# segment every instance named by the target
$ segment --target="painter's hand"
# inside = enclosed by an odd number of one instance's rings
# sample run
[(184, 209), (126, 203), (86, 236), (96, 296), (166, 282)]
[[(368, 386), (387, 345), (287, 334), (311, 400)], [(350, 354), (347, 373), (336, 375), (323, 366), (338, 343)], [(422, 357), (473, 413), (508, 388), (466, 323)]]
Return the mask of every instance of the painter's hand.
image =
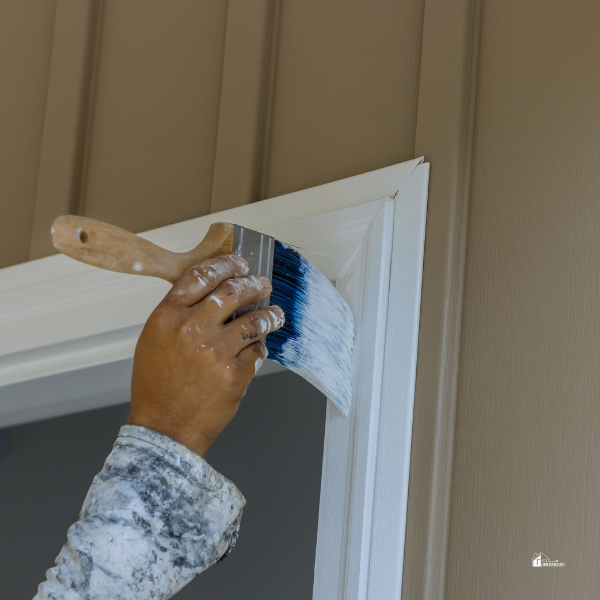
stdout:
[(127, 422), (147, 427), (166, 435), (204, 456), (209, 446), (234, 416), (250, 381), (267, 355), (266, 347), (259, 339), (283, 326), (284, 318), (281, 308), (273, 306), (248, 313), (226, 324), (226, 320), (236, 308), (262, 300), (271, 293), (271, 284), (266, 278), (244, 277), (248, 270), (247, 262), (241, 257), (227, 255), (205, 261), (190, 269), (181, 277), (149, 317), (136, 346), (133, 369), (130, 414)]

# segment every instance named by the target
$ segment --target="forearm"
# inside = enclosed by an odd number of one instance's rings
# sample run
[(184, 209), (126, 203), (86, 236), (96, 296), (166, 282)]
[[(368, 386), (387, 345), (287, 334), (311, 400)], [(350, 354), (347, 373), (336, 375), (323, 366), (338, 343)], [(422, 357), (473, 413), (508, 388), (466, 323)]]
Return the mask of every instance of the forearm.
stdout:
[(245, 501), (239, 490), (198, 455), (169, 438), (151, 430), (133, 425), (126, 425), (122, 429), (102, 471), (96, 476), (84, 503), (79, 521), (69, 528), (68, 540), (58, 556), (56, 566), (47, 572), (47, 581), (42, 583), (34, 600), (107, 599), (116, 600), (169, 598), (201, 572), (228, 554), (235, 543), (242, 511)]

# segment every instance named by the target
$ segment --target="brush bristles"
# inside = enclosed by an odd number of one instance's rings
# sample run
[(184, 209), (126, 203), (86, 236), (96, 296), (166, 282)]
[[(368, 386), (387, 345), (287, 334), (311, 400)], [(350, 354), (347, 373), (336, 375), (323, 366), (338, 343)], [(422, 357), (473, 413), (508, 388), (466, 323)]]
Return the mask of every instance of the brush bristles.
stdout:
[(269, 352), (269, 358), (278, 362), (297, 373), (312, 384), (329, 398), (347, 416), (350, 406), (352, 393), (351, 384), (351, 367), (354, 332), (353, 317), (349, 307), (329, 280), (298, 252), (285, 244), (275, 240), (271, 303), (279, 305), (285, 311), (286, 323), (281, 329), (267, 336), (266, 344)]

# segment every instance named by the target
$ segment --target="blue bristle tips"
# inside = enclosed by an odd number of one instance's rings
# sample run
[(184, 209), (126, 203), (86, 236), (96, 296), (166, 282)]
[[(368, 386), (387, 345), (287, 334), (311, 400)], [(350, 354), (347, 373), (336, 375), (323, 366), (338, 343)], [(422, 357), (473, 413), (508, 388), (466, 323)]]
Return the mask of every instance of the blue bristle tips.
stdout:
[(289, 246), (275, 240), (271, 303), (278, 305), (284, 310), (286, 322), (281, 329), (267, 336), (266, 343), (270, 358), (282, 364), (300, 375), (324, 393), (344, 414), (348, 414), (352, 397), (351, 372), (354, 326), (353, 317), (349, 307), (329, 280), (298, 252)]

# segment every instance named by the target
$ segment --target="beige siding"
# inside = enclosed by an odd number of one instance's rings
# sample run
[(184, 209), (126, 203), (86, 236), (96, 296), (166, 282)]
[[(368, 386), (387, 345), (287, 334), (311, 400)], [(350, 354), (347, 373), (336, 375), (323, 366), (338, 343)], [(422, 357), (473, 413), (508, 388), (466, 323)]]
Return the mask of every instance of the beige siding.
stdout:
[[(405, 600), (598, 597), (597, 558), (600, 445), (596, 433), (600, 428), (600, 278), (600, 147), (600, 55), (597, 38), (600, 4), (587, 0), (578, 3), (506, 0), (265, 0), (256, 0), (255, 12), (242, 0), (44, 0), (0, 3), (0, 267), (48, 254), (48, 228), (53, 217), (68, 209), (139, 231), (372, 170), (423, 154), (432, 161), (403, 590)], [(531, 569), (534, 550), (568, 563), (565, 569)], [(78, 81), (61, 89), (67, 67)], [(65, 123), (70, 128), (61, 145), (53, 141)], [(71, 40), (77, 41), (77, 56), (68, 56)]]
[[(423, 0), (364, 0), (356, 1), (256, 0), (254, 7), (241, 0), (127, 0), (58, 0), (54, 3), (3, 3), (4, 43), (20, 45), (20, 49), (3, 53), (1, 88), (10, 90), (0, 101), (8, 105), (0, 111), (9, 133), (2, 141), (6, 148), (3, 209), (9, 214), (2, 265), (12, 264), (52, 253), (48, 230), (54, 217), (72, 211), (136, 231), (145, 230), (400, 162), (414, 155)], [(27, 156), (13, 150), (27, 146)]]
[(367, 0), (357, 1), (287, 0), (282, 3), (267, 181), (265, 196), (271, 197), (339, 179), (413, 158), (418, 86), (422, 9), (422, 0)]
[[(485, 0), (483, 13), (473, 187), (470, 211), (460, 373), (458, 395), (446, 599), (593, 598), (600, 594), (598, 569), (600, 521), (600, 401), (600, 110), (600, 55), (598, 42), (599, 4), (593, 0), (572, 4), (556, 1)], [(530, 560), (536, 550), (567, 564), (563, 569), (532, 569)]]
[(29, 253), (44, 116), (48, 74), (54, 24), (55, 2), (49, 1), (23, 0), (19, 2), (0, 2), (0, 244), (0, 267), (26, 261), (29, 257)]
[(210, 0), (180, 0), (173, 2), (158, 0), (109, 0), (105, 4), (101, 22), (100, 41), (85, 180), (79, 212), (84, 215), (106, 221), (134, 231), (142, 231), (209, 213), (218, 116), (227, 7), (227, 2)]

